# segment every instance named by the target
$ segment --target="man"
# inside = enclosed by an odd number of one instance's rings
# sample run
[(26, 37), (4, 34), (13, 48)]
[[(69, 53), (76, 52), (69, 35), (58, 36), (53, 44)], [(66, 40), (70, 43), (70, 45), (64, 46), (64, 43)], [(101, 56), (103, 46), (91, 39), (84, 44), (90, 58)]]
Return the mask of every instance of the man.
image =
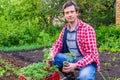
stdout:
[[(56, 65), (60, 68), (62, 68), (62, 72), (67, 73), (69, 73), (77, 69), (78, 71), (79, 69), (79, 74), (77, 78), (79, 80), (95, 80), (95, 77), (96, 71), (100, 69), (100, 61), (99, 63), (98, 53), (96, 45), (96, 37), (94, 29), (89, 25), (85, 23), (78, 19), (78, 9), (77, 4), (71, 1), (67, 1), (63, 6), (63, 10), (62, 8), (64, 18), (65, 18), (68, 23), (69, 24), (66, 24), (62, 30), (62, 31), (59, 37), (55, 42), (50, 53), (49, 57), (55, 58), (54, 59), (54, 64)], [(68, 57), (64, 54), (69, 52), (73, 53), (76, 57), (76, 59), (74, 59), (71, 55), (71, 58), (72, 62), (70, 62), (68, 67), (64, 67), (63, 64), (64, 61), (68, 61), (67, 60)], [(48, 65), (48, 60), (47, 63)], [(68, 80), (70, 80), (69, 78)]]

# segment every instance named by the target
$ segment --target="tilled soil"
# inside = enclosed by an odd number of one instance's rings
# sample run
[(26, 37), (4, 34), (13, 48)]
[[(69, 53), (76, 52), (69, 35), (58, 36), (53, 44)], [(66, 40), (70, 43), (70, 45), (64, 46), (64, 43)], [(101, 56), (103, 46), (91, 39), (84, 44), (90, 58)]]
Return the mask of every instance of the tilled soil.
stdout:
[[(120, 53), (109, 53), (105, 51), (104, 52), (100, 52), (99, 55), (101, 64), (101, 68), (100, 72), (97, 72), (96, 79), (97, 80), (104, 80), (104, 77), (107, 80), (117, 80), (115, 79), (120, 78)], [(4, 52), (0, 52), (0, 57), (1, 55), (3, 59), (8, 61), (16, 66), (20, 68), (24, 66), (26, 66), (32, 63), (39, 62), (43, 61), (43, 49), (36, 49), (32, 50), (20, 51)], [(19, 78), (18, 78), (14, 75), (12, 75), (9, 77), (6, 76), (0, 77), (0, 80), (19, 80)]]

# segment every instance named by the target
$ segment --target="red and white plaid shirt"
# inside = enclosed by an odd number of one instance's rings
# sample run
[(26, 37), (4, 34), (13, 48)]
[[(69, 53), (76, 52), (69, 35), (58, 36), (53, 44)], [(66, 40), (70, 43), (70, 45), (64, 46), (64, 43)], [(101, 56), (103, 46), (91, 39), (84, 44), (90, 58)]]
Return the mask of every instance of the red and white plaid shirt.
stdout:
[[(98, 67), (98, 70), (100, 70), (100, 64), (99, 60), (97, 47), (96, 42), (96, 37), (94, 29), (89, 25), (85, 23), (78, 19), (77, 35), (77, 40), (78, 46), (81, 52), (84, 57), (80, 60), (77, 62), (77, 66), (79, 67), (83, 67), (87, 65), (93, 63), (91, 62), (96, 62)], [(59, 53), (62, 48), (62, 40), (64, 33), (66, 27), (68, 27), (68, 24), (63, 27), (65, 28), (63, 28), (61, 33), (59, 37), (54, 43), (53, 47), (52, 48), (52, 52), (55, 54), (53, 55), (57, 55), (57, 53)]]

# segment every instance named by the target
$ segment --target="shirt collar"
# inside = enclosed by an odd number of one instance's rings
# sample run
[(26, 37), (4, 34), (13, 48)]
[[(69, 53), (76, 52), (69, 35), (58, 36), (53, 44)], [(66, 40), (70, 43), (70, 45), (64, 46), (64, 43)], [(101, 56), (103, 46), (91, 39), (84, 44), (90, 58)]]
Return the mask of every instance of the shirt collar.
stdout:
[(79, 25), (75, 25), (74, 29), (72, 30), (74, 31), (70, 31), (70, 25), (68, 25), (67, 30), (71, 32), (76, 31), (78, 26)]

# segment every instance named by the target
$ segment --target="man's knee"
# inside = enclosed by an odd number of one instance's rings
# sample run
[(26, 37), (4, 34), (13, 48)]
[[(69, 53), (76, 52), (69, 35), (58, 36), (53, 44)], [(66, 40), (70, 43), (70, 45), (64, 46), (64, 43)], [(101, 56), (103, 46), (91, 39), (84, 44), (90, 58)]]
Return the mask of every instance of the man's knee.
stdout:
[(95, 80), (95, 75), (85, 74), (81, 74), (80, 76), (79, 74), (78, 80)]
[(97, 68), (91, 65), (89, 65), (87, 66), (86, 67), (81, 69), (78, 77), (78, 80), (95, 80), (96, 69)]
[(67, 60), (67, 59), (66, 55), (62, 53), (58, 53), (55, 57), (54, 60), (56, 61), (61, 60), (59, 61)]
[(58, 66), (58, 67), (62, 67), (63, 66), (63, 62), (66, 61), (67, 61), (67, 59), (66, 55), (62, 53), (58, 53), (55, 57), (54, 60), (54, 64)]

